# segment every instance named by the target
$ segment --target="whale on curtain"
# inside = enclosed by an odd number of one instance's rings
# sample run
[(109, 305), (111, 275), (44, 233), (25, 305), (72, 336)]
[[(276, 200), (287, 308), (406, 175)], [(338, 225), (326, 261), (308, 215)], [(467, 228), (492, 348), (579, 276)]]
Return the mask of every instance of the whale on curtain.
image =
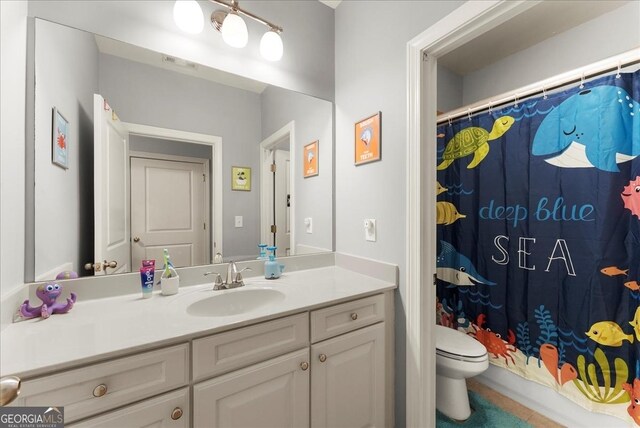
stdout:
[(640, 104), (635, 100), (621, 87), (609, 85), (603, 85), (582, 91), (566, 99), (546, 115), (535, 135), (531, 153), (536, 156), (556, 155), (544, 160), (548, 163), (561, 168), (594, 168), (610, 172), (619, 172), (618, 164), (629, 161), (640, 155)]

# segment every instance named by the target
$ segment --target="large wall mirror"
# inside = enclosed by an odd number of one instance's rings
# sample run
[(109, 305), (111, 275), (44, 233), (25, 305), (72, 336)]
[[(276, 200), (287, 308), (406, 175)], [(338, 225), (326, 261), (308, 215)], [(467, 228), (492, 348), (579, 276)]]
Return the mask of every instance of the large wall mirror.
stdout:
[[(259, 243), (278, 245), (277, 256), (333, 251), (333, 103), (273, 86), (48, 21), (34, 19), (30, 55), (35, 82), (32, 96), (28, 96), (33, 112), (33, 137), (27, 146), (28, 168), (27, 182), (33, 185), (33, 198), (27, 193), (27, 263), (24, 274), (27, 282), (52, 279), (62, 271), (75, 271), (81, 276), (136, 272), (142, 259), (156, 259), (159, 265), (163, 248), (168, 248), (176, 267), (208, 264), (219, 261), (256, 259)], [(304, 147), (316, 141), (316, 150), (311, 154)]]

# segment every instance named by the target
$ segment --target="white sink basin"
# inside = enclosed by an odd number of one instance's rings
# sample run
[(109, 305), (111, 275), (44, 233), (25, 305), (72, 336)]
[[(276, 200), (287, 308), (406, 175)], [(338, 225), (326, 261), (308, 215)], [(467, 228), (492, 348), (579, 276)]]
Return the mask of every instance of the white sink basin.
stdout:
[(264, 306), (282, 301), (286, 296), (279, 291), (268, 288), (255, 288), (253, 289), (243, 289), (224, 291), (220, 292), (212, 291), (212, 293), (219, 293), (199, 301), (193, 303), (187, 307), (187, 313), (191, 315), (197, 316), (220, 317), (236, 315), (249, 312)]

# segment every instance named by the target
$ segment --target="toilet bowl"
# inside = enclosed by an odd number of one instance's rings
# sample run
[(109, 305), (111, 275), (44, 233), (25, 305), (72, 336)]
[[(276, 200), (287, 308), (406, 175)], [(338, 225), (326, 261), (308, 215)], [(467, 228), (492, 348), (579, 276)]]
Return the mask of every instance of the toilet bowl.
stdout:
[(462, 332), (436, 324), (436, 408), (445, 415), (456, 420), (466, 420), (471, 414), (467, 390), (466, 379), (482, 373), (488, 368), (488, 356), (486, 348), (479, 342)]

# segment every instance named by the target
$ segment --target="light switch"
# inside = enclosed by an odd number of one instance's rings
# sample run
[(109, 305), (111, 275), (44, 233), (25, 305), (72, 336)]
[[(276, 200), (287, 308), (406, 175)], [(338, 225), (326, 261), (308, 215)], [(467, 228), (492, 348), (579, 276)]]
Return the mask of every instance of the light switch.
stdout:
[(242, 228), (243, 226), (243, 216), (235, 216), (235, 227), (238, 228)]
[(365, 237), (366, 240), (375, 242), (376, 240), (376, 220), (374, 219), (365, 219), (364, 221)]
[(310, 218), (305, 218), (304, 222), (306, 231), (306, 233), (310, 233), (309, 234), (313, 233), (313, 223), (312, 218), (308, 217)]

